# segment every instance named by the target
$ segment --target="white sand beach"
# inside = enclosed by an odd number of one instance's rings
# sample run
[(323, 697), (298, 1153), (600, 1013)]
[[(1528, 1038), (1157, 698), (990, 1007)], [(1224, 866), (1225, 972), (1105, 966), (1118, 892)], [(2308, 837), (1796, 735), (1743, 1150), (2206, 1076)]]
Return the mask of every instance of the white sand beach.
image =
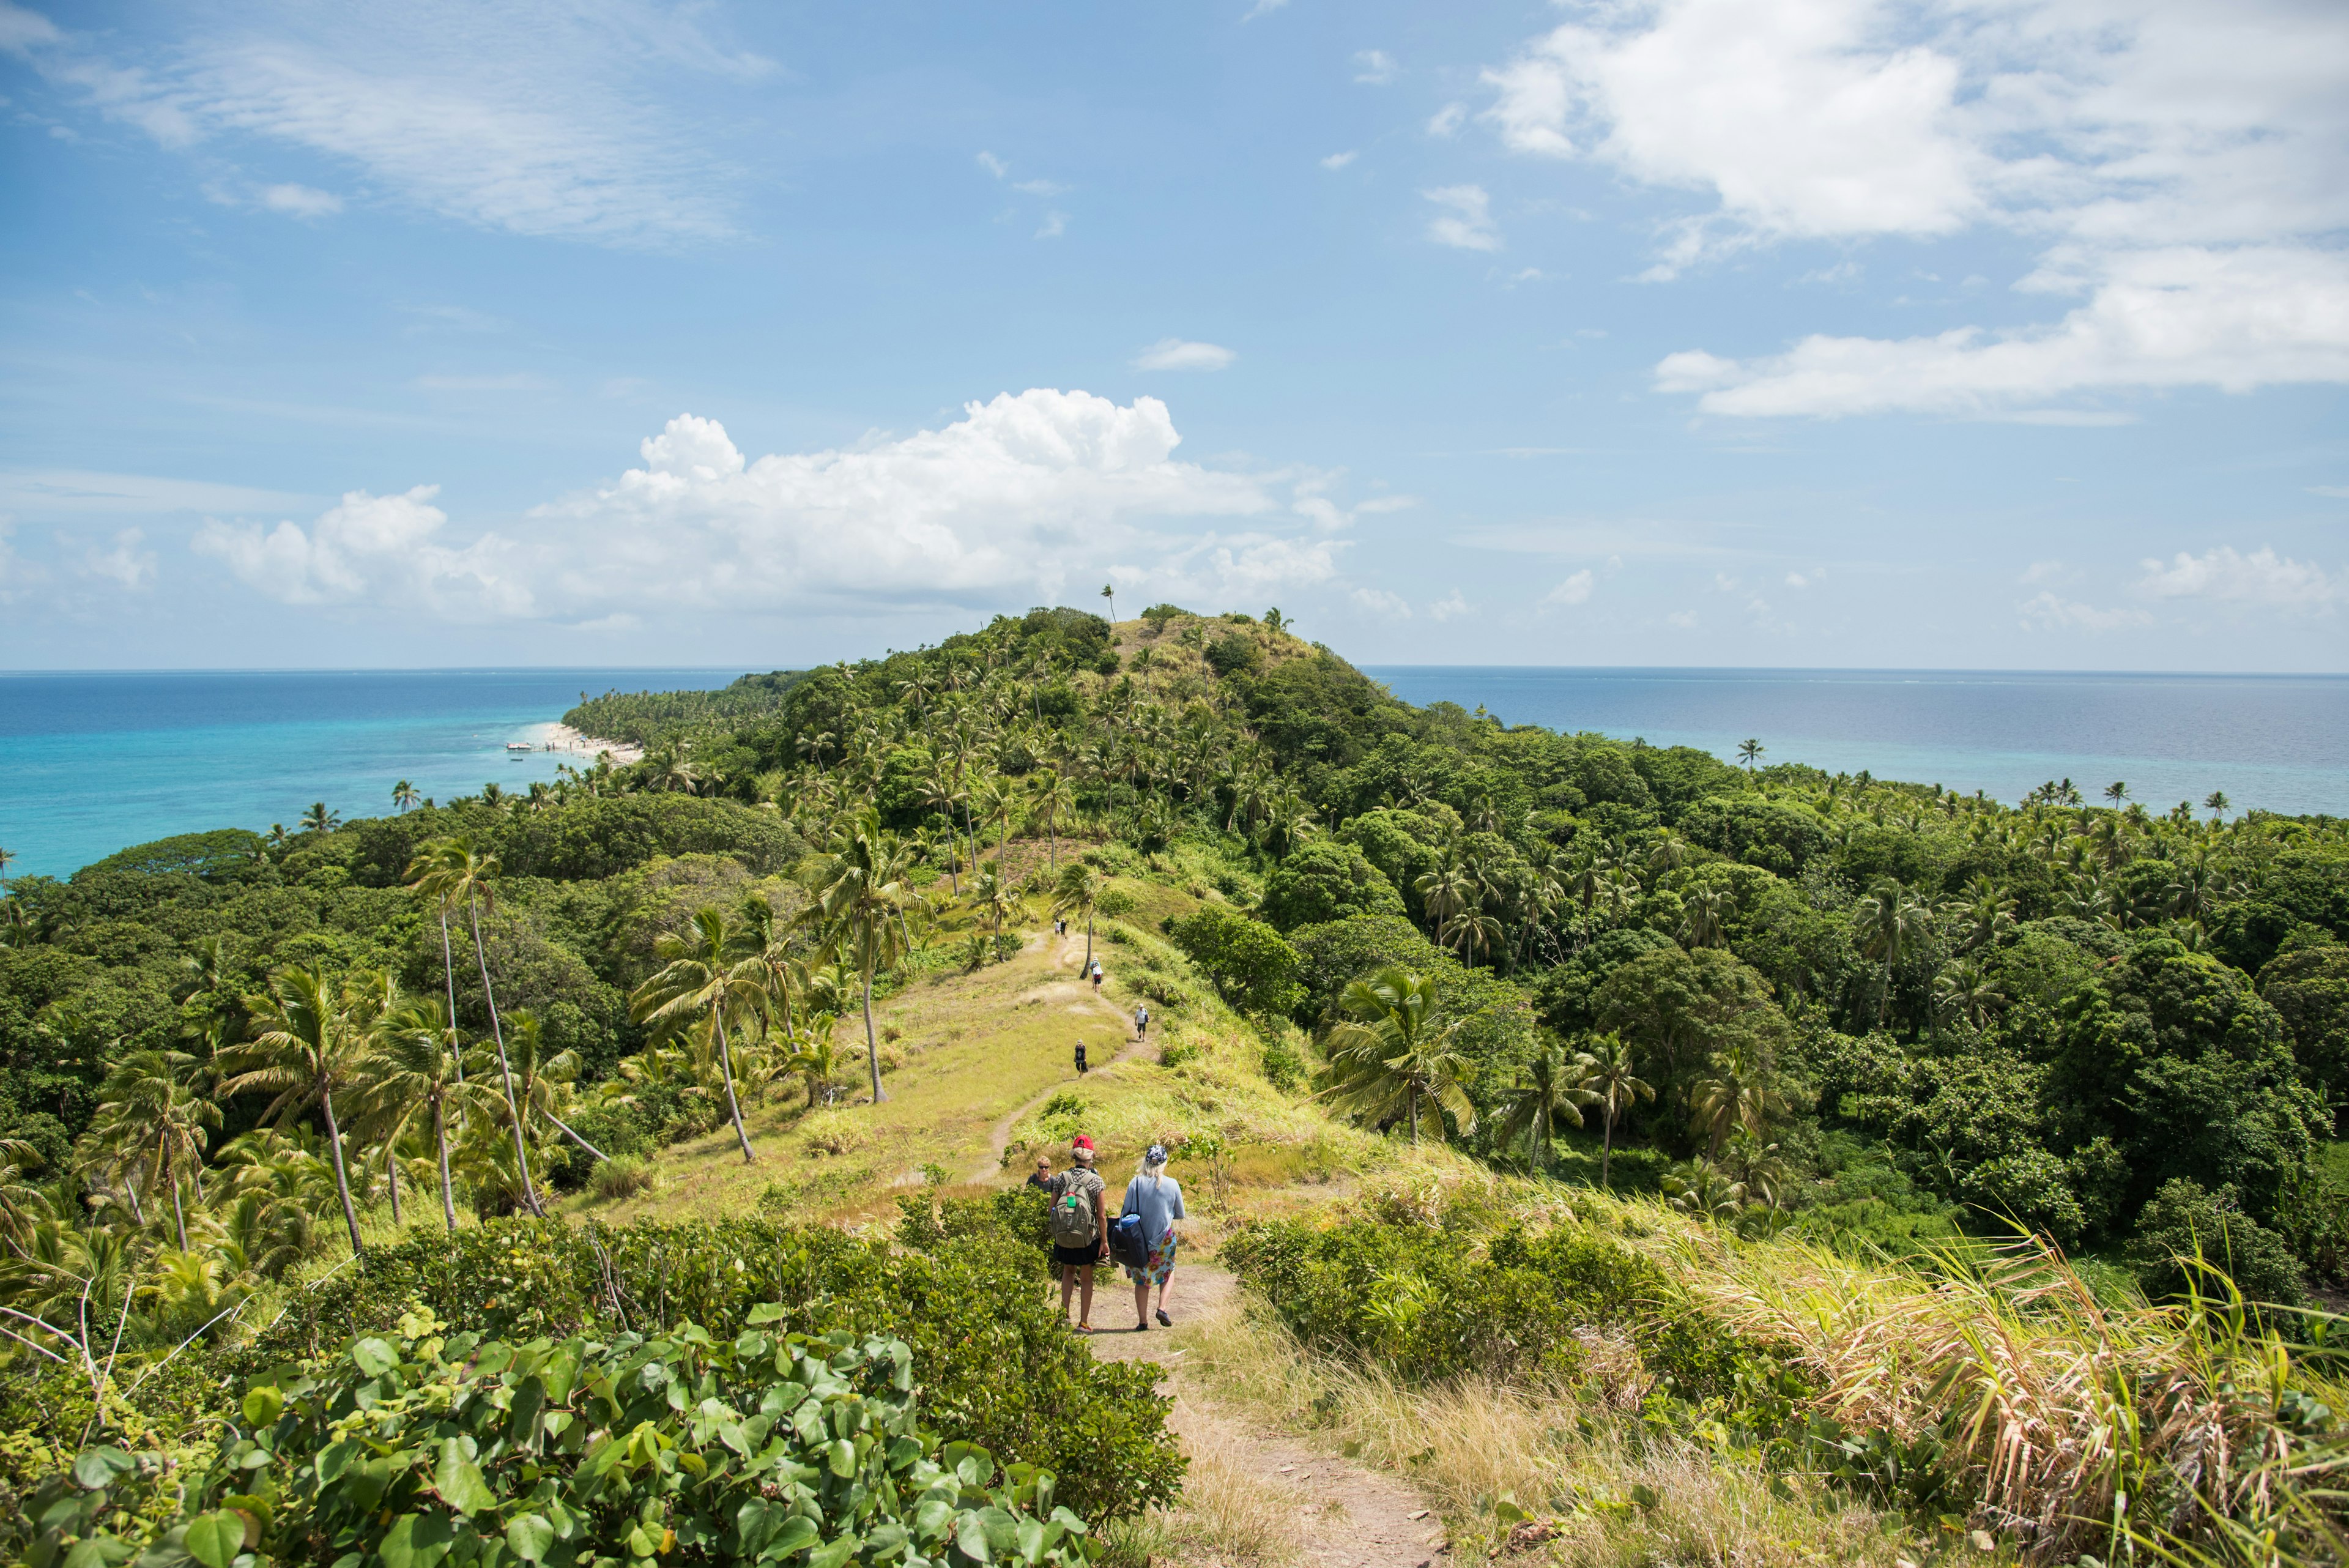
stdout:
[(642, 749), (630, 743), (587, 735), (570, 726), (557, 722), (533, 726), (521, 737), (535, 748), (575, 754), (591, 765), (599, 753), (608, 753), (616, 765), (630, 764), (642, 760)]

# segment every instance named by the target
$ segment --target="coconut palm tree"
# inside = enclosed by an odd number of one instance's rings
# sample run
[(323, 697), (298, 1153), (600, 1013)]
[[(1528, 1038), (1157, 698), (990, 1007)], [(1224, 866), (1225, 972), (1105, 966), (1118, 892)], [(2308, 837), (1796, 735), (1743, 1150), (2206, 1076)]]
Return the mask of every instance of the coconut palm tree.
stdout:
[(1696, 1122), (1706, 1131), (1711, 1152), (1717, 1157), (1732, 1128), (1742, 1127), (1759, 1137), (1765, 1129), (1769, 1116), (1784, 1112), (1783, 1101), (1766, 1084), (1766, 1067), (1758, 1053), (1742, 1043), (1716, 1054), (1711, 1074), (1692, 1086), (1692, 1111)]
[(1045, 768), (1031, 775), (1032, 808), (1042, 815), (1048, 833), (1049, 854), (1048, 871), (1057, 877), (1057, 824), (1061, 814), (1075, 815), (1078, 805), (1073, 784), (1056, 769)]
[(1758, 739), (1749, 738), (1739, 743), (1736, 753), (1739, 762), (1746, 767), (1750, 774), (1762, 757), (1765, 754), (1766, 749)]
[(1968, 957), (1950, 966), (1937, 978), (1935, 1002), (1943, 1018), (1961, 1017), (1978, 1029), (1984, 1025), (1988, 1014), (2003, 1006), (2007, 999), (1986, 977), (1979, 963)]
[(217, 1105), (196, 1092), (192, 1083), (200, 1064), (186, 1052), (153, 1049), (132, 1052), (116, 1065), (103, 1083), (91, 1129), (100, 1143), (111, 1145), (125, 1162), (143, 1174), (150, 1189), (160, 1184), (171, 1193), (177, 1245), (183, 1252), (189, 1245), (181, 1187), (191, 1172), (200, 1172), (209, 1128), (220, 1127), (222, 1116)]
[(355, 1255), (363, 1250), (345, 1160), (341, 1128), (333, 1100), (336, 1094), (353, 1085), (365, 1051), (365, 1038), (353, 1024), (350, 1007), (315, 961), (311, 965), (285, 970), (275, 979), (254, 1038), (232, 1049), (223, 1066), (232, 1074), (216, 1091), (222, 1098), (253, 1089), (275, 1095), (262, 1118), (281, 1126), (315, 1102), (323, 1112), (336, 1189)]
[(457, 1033), (439, 998), (424, 998), (409, 1002), (380, 1017), (370, 1033), (370, 1052), (360, 1066), (369, 1128), (386, 1146), (388, 1163), (396, 1159), (396, 1147), (419, 1114), (429, 1120), (446, 1226), (451, 1232), (457, 1226), (450, 1155), (450, 1116), (467, 1109), (490, 1116), (499, 1098), (483, 1082), (465, 1080), (461, 1069), (462, 1052)]
[[(421, 845), (409, 868), (409, 885), (425, 896), (438, 898), (446, 907), (462, 901), (466, 910), (502, 1075), (524, 1201), (533, 1215), (544, 1215), (535, 1189), (523, 1137), (523, 1126), (504, 1041), (503, 1031), (488, 968), (481, 924), (482, 914), (495, 911), (495, 881), (502, 869), (496, 855), (479, 851), (469, 837), (454, 835)], [(453, 1017), (454, 1005), (452, 979), (450, 1003)]]
[(1105, 584), (1100, 591), (1100, 596), (1109, 602), (1110, 613), (1110, 620), (1113, 625), (1116, 620), (1114, 607), (1114, 589), (1112, 584)]
[(2204, 800), (2203, 806), (2211, 813), (2211, 821), (2214, 826), (2222, 820), (2225, 814), (2230, 807), (2231, 803), (2224, 792), (2214, 790)]
[[(1474, 1131), (1477, 1116), (1463, 1085), (1475, 1067), (1455, 1045), (1461, 1021), (1436, 1025), (1437, 994), (1433, 981), (1392, 966), (1347, 985), (1339, 1003), (1347, 1019), (1330, 1033), (1329, 1043), (1335, 1080), (1324, 1093), (1339, 1110), (1378, 1124), (1406, 1116), (1413, 1144), (1418, 1142), (1423, 1101), (1452, 1113), (1463, 1134)], [(1440, 1114), (1434, 1123), (1437, 1137), (1444, 1136)]]
[(8, 868), (18, 857), (15, 853), (0, 846), (0, 888), (5, 888), (6, 882), (6, 873)]
[(995, 823), (999, 830), (999, 851), (996, 864), (999, 868), (1004, 867), (1009, 823), (1018, 811), (1022, 791), (1011, 781), (998, 774), (978, 779), (972, 792), (972, 800), (980, 820)]
[(1018, 889), (1008, 884), (996, 867), (990, 867), (979, 872), (974, 878), (973, 901), (978, 908), (988, 910), (991, 918), (993, 936), (999, 940), (1005, 917), (1017, 911), (1019, 906)]
[(300, 819), (301, 831), (323, 835), (332, 833), (339, 827), (341, 820), (338, 813), (332, 811), (322, 802), (316, 802)]
[(1681, 935), (1683, 944), (1690, 949), (1722, 946), (1725, 941), (1725, 918), (1734, 908), (1733, 899), (1725, 888), (1703, 888), (1692, 891), (1686, 901)]
[(1859, 901), (1855, 929), (1864, 955), (1878, 961), (1883, 966), (1885, 989), (1878, 1016), (1889, 1006), (1893, 970), (1931, 929), (1931, 909), (1903, 889), (1899, 881), (1888, 879)]
[(826, 1012), (812, 1015), (807, 1034), (781, 1063), (782, 1070), (801, 1075), (805, 1084), (808, 1108), (813, 1109), (826, 1092), (840, 1065), (840, 1051), (835, 1034), (836, 1016)]
[(1578, 1086), (1595, 1096), (1591, 1102), (1601, 1109), (1603, 1121), (1601, 1189), (1609, 1187), (1612, 1131), (1634, 1102), (1656, 1098), (1652, 1086), (1636, 1075), (1636, 1065), (1630, 1047), (1613, 1031), (1595, 1038), (1578, 1059), (1590, 1063)]
[(1479, 908), (1472, 906), (1458, 911), (1444, 921), (1439, 933), (1440, 940), (1458, 952), (1463, 962), (1474, 967), (1480, 954), (1489, 955), (1506, 940), (1506, 931), (1500, 920)]
[(765, 970), (761, 957), (743, 954), (741, 936), (715, 906), (704, 906), (694, 913), (687, 932), (662, 934), (655, 940), (656, 954), (666, 966), (644, 981), (631, 995), (631, 1017), (668, 1033), (697, 1019), (708, 1019), (717, 1046), (729, 1112), (745, 1163), (756, 1161), (740, 1108), (727, 1023), (757, 1012), (763, 997)]
[(0, 1137), (0, 1237), (22, 1258), (35, 1226), (52, 1217), (51, 1207), (40, 1189), (25, 1179), (27, 1173), (46, 1162), (37, 1148), (28, 1141), (12, 1137)]
[(2125, 782), (2116, 781), (2105, 787), (2102, 793), (2103, 796), (2114, 808), (2117, 808), (2127, 799), (2128, 787)]
[(1582, 1107), (1598, 1104), (1600, 1096), (1582, 1085), (1596, 1060), (1584, 1054), (1570, 1054), (1554, 1043), (1541, 1046), (1522, 1070), (1504, 1121), (1497, 1133), (1498, 1147), (1509, 1147), (1521, 1138), (1530, 1138), (1529, 1167), (1533, 1174), (1541, 1175), (1548, 1165), (1557, 1126), (1583, 1127)]
[(392, 800), (398, 812), (403, 814), (419, 804), (421, 799), (420, 794), (409, 781), (403, 779), (396, 784), (392, 792)]
[(1055, 887), (1051, 913), (1056, 919), (1073, 914), (1081, 914), (1086, 927), (1086, 950), (1081, 974), (1089, 971), (1092, 961), (1093, 941), (1093, 911), (1102, 887), (1102, 878), (1093, 868), (1080, 862), (1072, 862), (1071, 867), (1062, 868)]
[(821, 922), (821, 944), (827, 957), (853, 967), (859, 977), (873, 1101), (876, 1106), (887, 1097), (881, 1085), (877, 1035), (872, 1012), (872, 987), (876, 972), (897, 962), (913, 945), (912, 914), (921, 898), (911, 881), (913, 857), (908, 845), (880, 827), (877, 816), (868, 807), (854, 825), (843, 848), (826, 864), (817, 877), (816, 900), (808, 912)]

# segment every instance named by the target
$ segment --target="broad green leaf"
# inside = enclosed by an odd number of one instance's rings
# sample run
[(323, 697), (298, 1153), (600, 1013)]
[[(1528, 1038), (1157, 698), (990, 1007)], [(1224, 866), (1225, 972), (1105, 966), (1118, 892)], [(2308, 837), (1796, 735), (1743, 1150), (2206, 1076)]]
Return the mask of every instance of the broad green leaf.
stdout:
[(510, 1550), (523, 1563), (535, 1563), (543, 1560), (552, 1547), (555, 1538), (554, 1528), (549, 1521), (537, 1513), (523, 1513), (508, 1523), (505, 1532), (505, 1540)]
[(320, 1487), (333, 1486), (357, 1459), (359, 1450), (357, 1443), (347, 1438), (331, 1444), (318, 1451), (312, 1461)]
[(362, 1373), (370, 1377), (379, 1376), (398, 1364), (397, 1355), (391, 1346), (380, 1338), (367, 1337), (357, 1340), (353, 1345), (351, 1353), (353, 1360)]
[(108, 1485), (115, 1477), (131, 1469), (135, 1463), (130, 1455), (120, 1449), (109, 1446), (99, 1446), (84, 1451), (77, 1458), (73, 1469), (76, 1480), (86, 1489), (94, 1490)]
[(433, 1488), (455, 1512), (464, 1516), (496, 1508), (498, 1501), (475, 1462), (466, 1455), (462, 1438), (450, 1438), (442, 1440)]
[(248, 1428), (258, 1430), (274, 1425), (283, 1413), (285, 1402), (282, 1393), (275, 1386), (262, 1386), (250, 1388), (242, 1399), (241, 1409)]
[(1042, 1521), (1030, 1518), (1020, 1520), (1015, 1531), (1015, 1545), (1019, 1555), (1027, 1563), (1035, 1564), (1040, 1560), (1046, 1542), (1046, 1528)]
[(657, 1538), (648, 1533), (645, 1526), (639, 1524), (632, 1528), (626, 1540), (626, 1548), (633, 1556), (640, 1558), (649, 1558), (656, 1554), (659, 1542)]
[(956, 1534), (957, 1543), (964, 1553), (977, 1562), (988, 1563), (992, 1561), (993, 1552), (985, 1525), (976, 1511), (961, 1513), (957, 1520)]
[(188, 1552), (206, 1568), (227, 1568), (244, 1545), (244, 1521), (242, 1516), (226, 1511), (216, 1511), (201, 1514), (189, 1521), (183, 1542)]
[(747, 1315), (747, 1323), (753, 1324), (761, 1324), (779, 1321), (786, 1315), (786, 1309), (779, 1303), (764, 1303), (753, 1306)]
[(845, 1479), (855, 1475), (856, 1459), (854, 1445), (845, 1439), (836, 1439), (828, 1446), (827, 1454), (828, 1468), (834, 1476)]
[(815, 1543), (820, 1534), (815, 1522), (802, 1515), (794, 1514), (787, 1520), (761, 1555), (772, 1559), (793, 1554)]
[(436, 1512), (429, 1514), (407, 1513), (393, 1521), (377, 1548), (386, 1568), (434, 1568), (448, 1553), (455, 1535), (452, 1521)]
[(81, 1540), (65, 1555), (62, 1568), (117, 1568), (136, 1554), (136, 1547), (111, 1535), (102, 1535)]
[(809, 1558), (809, 1568), (840, 1568), (855, 1552), (862, 1542), (859, 1537), (853, 1531), (812, 1551)]

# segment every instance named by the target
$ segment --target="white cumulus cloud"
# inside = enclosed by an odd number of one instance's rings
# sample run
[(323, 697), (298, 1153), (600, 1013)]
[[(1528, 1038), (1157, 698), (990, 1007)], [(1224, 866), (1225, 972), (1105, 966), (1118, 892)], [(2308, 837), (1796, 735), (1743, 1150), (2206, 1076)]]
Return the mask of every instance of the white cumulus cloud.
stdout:
[(2279, 556), (2271, 546), (2244, 555), (2229, 546), (2220, 546), (2198, 556), (2181, 551), (2168, 562), (2147, 558), (2133, 588), (2138, 595), (2158, 600), (2198, 599), (2276, 610), (2324, 611), (2349, 597), (2349, 581), (2315, 565)]
[(1232, 364), (1237, 356), (1234, 350), (1213, 343), (1192, 341), (1170, 337), (1162, 339), (1141, 351), (1133, 362), (1134, 368), (1148, 370), (1221, 370)]
[(423, 484), (398, 495), (348, 492), (306, 530), (289, 520), (266, 532), (256, 524), (228, 524), (207, 518), (191, 541), (196, 552), (220, 558), (247, 585), (283, 603), (306, 605), (366, 601), (418, 607), (453, 618), (530, 616), (537, 607), (508, 541), (488, 533), (460, 549), (437, 541), (449, 518), (433, 502), (439, 487)]
[(1534, 158), (1590, 160), (1654, 191), (1688, 194), (1650, 276), (1661, 278), (1740, 247), (1811, 239), (1936, 238), (1988, 227), (2041, 246), (2041, 263), (2018, 287), (2083, 302), (2038, 326), (2001, 331), (1974, 327), (1903, 339), (1811, 336), (1783, 355), (1739, 358), (1695, 349), (1663, 360), (1658, 383), (1723, 415), (1826, 415), (1895, 410), (2078, 421), (2096, 414), (2031, 404), (2103, 389), (2349, 381), (2349, 267), (2340, 240), (2349, 223), (2349, 7), (2276, 0), (1651, 0), (1599, 7), (1534, 38), (1484, 76), (1490, 99), (1482, 117), (1506, 147)]
[(2144, 610), (2122, 607), (2099, 607), (2084, 602), (2065, 600), (2052, 591), (2043, 591), (2019, 607), (2024, 627), (2040, 629), (2074, 629), (2100, 632), (2148, 626), (2153, 618)]
[(1454, 588), (1448, 595), (1428, 605), (1428, 612), (1432, 618), (1440, 622), (1468, 614), (1472, 607), (1459, 589)]
[(1392, 81), (1400, 71), (1397, 63), (1382, 50), (1370, 49), (1356, 53), (1351, 58), (1356, 71), (1353, 79), (1356, 83), (1367, 85), (1384, 85)]
[(261, 191), (259, 202), (268, 210), (303, 218), (318, 218), (339, 213), (343, 207), (342, 199), (330, 192), (297, 183), (271, 184)]
[(156, 553), (144, 547), (144, 532), (133, 526), (117, 532), (109, 549), (102, 551), (94, 548), (85, 553), (82, 565), (88, 575), (115, 583), (125, 591), (135, 592), (152, 585), (159, 572)]

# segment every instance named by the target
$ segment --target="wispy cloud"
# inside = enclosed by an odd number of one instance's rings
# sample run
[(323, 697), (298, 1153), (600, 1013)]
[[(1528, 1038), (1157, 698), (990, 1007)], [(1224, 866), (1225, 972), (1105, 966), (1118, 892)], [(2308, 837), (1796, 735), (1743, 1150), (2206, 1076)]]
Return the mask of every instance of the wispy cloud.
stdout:
[(1590, 598), (1595, 586), (1594, 573), (1588, 568), (1581, 568), (1571, 574), (1545, 595), (1542, 602), (1547, 605), (1573, 606), (1583, 604)]
[(2270, 546), (2244, 554), (2222, 545), (2198, 556), (2180, 551), (2168, 562), (2151, 558), (2141, 563), (2141, 575), (2132, 586), (2137, 596), (2162, 601), (2196, 600), (2244, 606), (2267, 610), (2323, 612), (2349, 597), (2349, 578), (2329, 573), (2315, 564), (2281, 556)]
[(1491, 216), (1489, 194), (1479, 185), (1464, 184), (1424, 191), (1422, 195), (1444, 211), (1429, 222), (1428, 237), (1442, 244), (1479, 251), (1499, 250), (1503, 240)]
[(1348, 150), (1326, 156), (1319, 160), (1319, 165), (1326, 170), (1336, 171), (1343, 168), (1354, 161), (1359, 155), (1357, 151)]
[(1232, 364), (1237, 357), (1233, 349), (1211, 343), (1190, 341), (1170, 337), (1160, 340), (1142, 351), (1133, 362), (1136, 369), (1150, 370), (1221, 370)]
[(1056, 239), (1064, 235), (1068, 227), (1069, 218), (1067, 213), (1058, 211), (1050, 211), (1046, 213), (1034, 236), (1038, 240)]
[(1382, 50), (1371, 49), (1356, 53), (1352, 57), (1355, 74), (1352, 79), (1359, 84), (1379, 86), (1392, 82), (1399, 73), (1400, 68), (1396, 61)]

